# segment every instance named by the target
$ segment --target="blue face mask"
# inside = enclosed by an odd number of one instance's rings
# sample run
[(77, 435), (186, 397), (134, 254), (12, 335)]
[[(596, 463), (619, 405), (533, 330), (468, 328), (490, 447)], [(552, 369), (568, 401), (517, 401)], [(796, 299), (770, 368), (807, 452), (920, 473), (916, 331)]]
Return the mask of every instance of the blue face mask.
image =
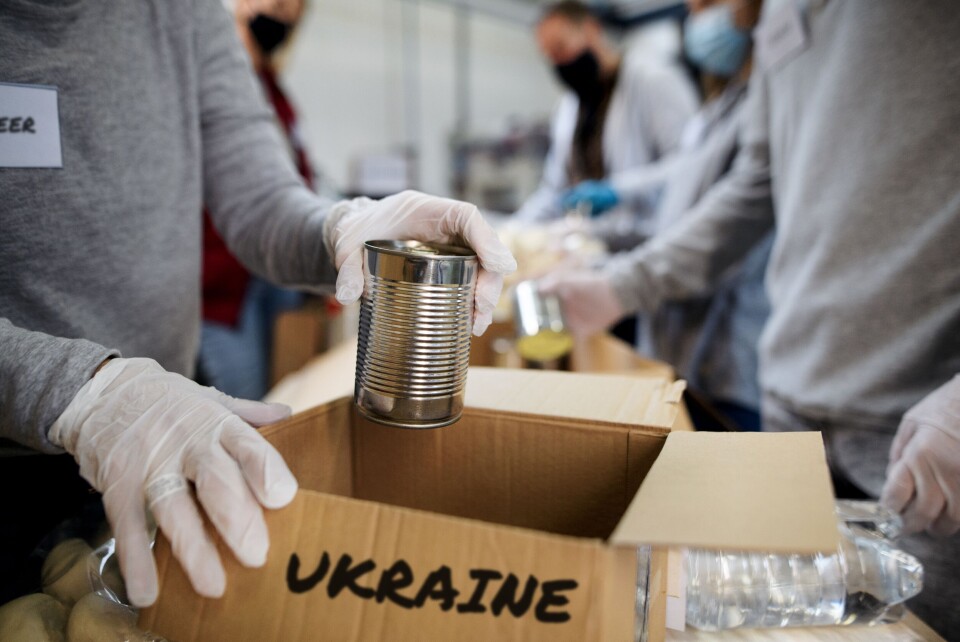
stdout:
[(747, 56), (751, 40), (749, 34), (738, 29), (734, 23), (732, 8), (727, 4), (720, 4), (688, 16), (684, 31), (684, 44), (685, 52), (689, 60), (705, 72), (724, 77), (732, 77), (739, 71)]

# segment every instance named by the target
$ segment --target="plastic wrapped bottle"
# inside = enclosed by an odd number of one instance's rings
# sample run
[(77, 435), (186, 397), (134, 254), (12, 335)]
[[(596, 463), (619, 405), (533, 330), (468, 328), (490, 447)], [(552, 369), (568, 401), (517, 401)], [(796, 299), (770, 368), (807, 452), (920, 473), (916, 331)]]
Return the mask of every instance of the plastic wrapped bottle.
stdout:
[(686, 622), (702, 630), (771, 627), (802, 627), (820, 625), (870, 624), (896, 621), (902, 617), (905, 601), (919, 593), (922, 587), (923, 567), (916, 558), (895, 548), (892, 542), (900, 533), (900, 518), (872, 502), (838, 501), (837, 507), (842, 539), (836, 554), (792, 555), (689, 549), (685, 559), (686, 582)]

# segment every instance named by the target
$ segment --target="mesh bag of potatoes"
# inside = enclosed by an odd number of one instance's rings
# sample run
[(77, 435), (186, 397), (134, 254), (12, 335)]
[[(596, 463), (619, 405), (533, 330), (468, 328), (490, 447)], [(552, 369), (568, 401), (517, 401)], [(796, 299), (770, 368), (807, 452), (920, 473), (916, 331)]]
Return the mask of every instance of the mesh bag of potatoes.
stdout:
[(112, 538), (95, 550), (83, 539), (74, 538), (63, 541), (53, 548), (45, 559), (41, 572), (42, 592), (24, 596), (0, 606), (0, 640), (15, 642), (164, 642), (163, 638), (137, 628), (137, 611), (125, 604), (125, 593), (113, 549), (114, 543)]

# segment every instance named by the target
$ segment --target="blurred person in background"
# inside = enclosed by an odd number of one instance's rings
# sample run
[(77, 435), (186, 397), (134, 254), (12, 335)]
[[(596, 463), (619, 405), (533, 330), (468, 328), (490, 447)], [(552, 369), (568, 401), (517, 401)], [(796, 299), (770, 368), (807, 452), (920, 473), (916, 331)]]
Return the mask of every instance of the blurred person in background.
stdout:
[[(516, 213), (514, 218), (528, 223), (560, 218), (565, 212), (561, 199), (566, 190), (586, 180), (597, 180), (657, 161), (678, 147), (684, 125), (697, 110), (699, 101), (694, 85), (680, 61), (666, 61), (660, 55), (644, 59), (638, 56), (623, 56), (607, 37), (601, 24), (584, 4), (568, 0), (546, 6), (536, 27), (536, 39), (542, 52), (567, 90), (556, 109), (551, 128), (551, 147), (546, 160), (541, 184)], [(628, 217), (647, 217), (651, 205), (645, 195), (636, 202), (623, 202)]]
[(960, 16), (952, 0), (917, 3), (768, 0), (755, 35), (757, 46), (737, 158), (730, 173), (701, 199), (692, 213), (634, 253), (597, 271), (571, 275), (556, 285), (571, 324), (582, 334), (599, 330), (628, 312), (654, 313), (663, 303), (708, 293), (764, 237), (777, 230), (765, 279), (772, 310), (759, 344), (762, 429), (766, 431), (821, 430), (837, 496), (878, 498), (902, 515), (908, 534), (899, 544), (925, 564), (924, 589), (906, 605), (948, 639), (960, 639), (960, 409), (960, 180), (960, 145), (955, 144), (960, 125), (960, 57), (956, 45)]
[(270, 544), (262, 508), (280, 508), (293, 500), (298, 484), (279, 454), (254, 428), (287, 418), (290, 408), (234, 398), (192, 381), (201, 323), (201, 214), (204, 203), (228, 248), (253, 273), (281, 286), (316, 292), (334, 291), (342, 303), (356, 302), (364, 288), (362, 243), (379, 238), (464, 243), (476, 250), (480, 261), (472, 330), (479, 335), (489, 326), (505, 273), (515, 269), (515, 260), (473, 205), (407, 191), (377, 201), (361, 198), (330, 203), (305, 187), (238, 38), (233, 19), (220, 0), (46, 3), (7, 0), (0, 15), (0, 104), (32, 119), (30, 135), (0, 144), (0, 494), (0, 603), (39, 588), (39, 567), (31, 554), (43, 536), (100, 493), (130, 602), (139, 608), (154, 603), (158, 590), (149, 517), (165, 535), (197, 594), (222, 596), (227, 581), (214, 541), (204, 529), (203, 513), (242, 565), (262, 567)]
[[(278, 287), (250, 273), (231, 252), (217, 230), (209, 213), (204, 211), (203, 221), (202, 306), (203, 317), (196, 380), (235, 397), (259, 400), (267, 393), (274, 324), (279, 312), (300, 306), (303, 300), (302, 293)], [(288, 45), (304, 10), (304, 0), (237, 0), (232, 8), (235, 26), (268, 102), (272, 108), (293, 162), (306, 187), (313, 189), (315, 176), (299, 130), (297, 112), (279, 84), (277, 60)]]
[[(761, 0), (689, 0), (689, 16), (684, 27), (684, 46), (688, 59), (700, 69), (707, 102), (685, 127), (678, 151), (655, 164), (639, 167), (611, 176), (608, 181), (583, 183), (566, 194), (565, 201), (575, 204), (586, 200), (596, 212), (614, 200), (597, 200), (598, 196), (611, 191), (617, 201), (663, 190), (655, 210), (656, 230), (658, 234), (682, 221), (708, 190), (730, 170), (738, 149), (738, 132), (743, 113), (752, 66), (750, 33), (760, 17)], [(770, 308), (762, 285), (772, 239), (772, 232), (739, 264), (731, 269), (710, 295), (664, 304), (657, 312), (638, 316), (637, 348), (642, 354), (670, 363), (689, 385), (691, 395), (703, 394), (709, 406), (742, 430), (759, 430), (760, 393), (757, 381), (757, 343)], [(696, 412), (699, 405), (693, 404), (694, 419), (700, 425), (707, 425), (712, 416)], [(549, 290), (556, 277), (544, 280), (543, 287)], [(595, 311), (584, 309), (573, 314), (589, 315)]]

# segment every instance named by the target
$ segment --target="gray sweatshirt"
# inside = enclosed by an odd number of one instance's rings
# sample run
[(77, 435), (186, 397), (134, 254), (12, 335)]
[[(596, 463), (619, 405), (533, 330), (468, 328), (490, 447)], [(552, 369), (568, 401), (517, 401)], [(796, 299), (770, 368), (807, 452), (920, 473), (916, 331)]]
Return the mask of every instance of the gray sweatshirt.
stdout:
[(799, 3), (806, 45), (795, 51), (777, 42), (774, 18), (789, 2), (775, 2), (766, 9), (757, 37), (771, 45), (758, 50), (738, 157), (731, 173), (704, 197), (692, 214), (632, 256), (621, 258), (608, 268), (622, 302), (629, 311), (653, 311), (664, 301), (681, 299), (710, 290), (726, 270), (775, 225), (776, 236), (766, 280), (773, 311), (760, 342), (760, 375), (763, 392), (811, 421), (866, 425), (890, 435), (907, 409), (960, 370), (960, 55), (957, 50), (960, 16), (955, 0), (931, 0), (919, 3), (890, 0), (812, 1)]
[[(689, 385), (717, 400), (736, 403), (751, 409), (760, 408), (757, 368), (757, 343), (770, 311), (763, 282), (773, 235), (769, 235), (746, 255), (746, 259), (727, 272), (720, 286), (708, 296), (663, 304), (658, 311), (638, 317), (638, 348), (642, 352), (672, 364)], [(737, 152), (739, 126), (746, 101), (747, 89), (744, 83), (734, 83), (701, 110), (696, 119), (688, 125), (686, 153), (678, 159), (669, 175), (658, 210), (658, 231), (663, 231), (683, 220), (707, 191), (729, 171)]]
[(63, 169), (0, 167), (0, 437), (39, 450), (56, 453), (45, 432), (102, 360), (110, 355), (153, 358), (170, 371), (191, 375), (197, 347), (200, 318), (201, 207), (205, 202), (230, 249), (254, 272), (284, 286), (310, 287), (332, 282), (335, 273), (320, 237), (326, 205), (300, 183), (238, 40), (231, 19), (220, 0), (142, 0), (123, 2), (5, 0), (0, 17), (0, 83), (57, 86)]

